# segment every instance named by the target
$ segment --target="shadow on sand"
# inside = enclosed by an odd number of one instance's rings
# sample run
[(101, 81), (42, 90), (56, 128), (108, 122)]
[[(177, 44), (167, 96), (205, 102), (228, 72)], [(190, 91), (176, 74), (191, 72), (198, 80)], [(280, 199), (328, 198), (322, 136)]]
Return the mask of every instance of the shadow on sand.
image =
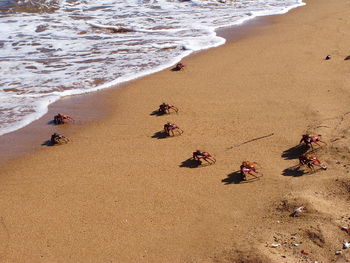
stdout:
[(149, 114), (152, 116), (162, 116), (167, 114), (158, 110), (155, 110), (151, 113)]
[(171, 71), (181, 71), (182, 68), (176, 66), (172, 68)]
[(308, 151), (308, 146), (304, 144), (299, 144), (299, 145), (292, 147), (284, 151), (283, 152), (281, 156), (283, 156), (281, 157), (287, 160), (296, 159), (300, 158), (298, 157)]
[(239, 169), (238, 171), (236, 171), (227, 175), (227, 178), (221, 180), (223, 181), (220, 181), (226, 185), (231, 184), (237, 184), (248, 183), (253, 182), (259, 180), (259, 177), (257, 178), (244, 179), (244, 178), (241, 173)]
[(240, 171), (236, 171), (227, 175), (227, 178), (223, 179), (222, 182), (223, 183), (226, 185), (229, 184), (238, 184), (242, 182), (243, 180), (244, 182), (244, 180), (243, 176), (242, 176)]
[(55, 125), (57, 124), (53, 121), (55, 120), (51, 120), (46, 123), (49, 125)]
[(206, 165), (201, 165), (203, 164), (199, 161), (192, 158), (190, 158), (182, 162), (179, 166), (180, 167), (195, 168), (203, 166), (204, 166)]
[(295, 166), (290, 167), (283, 170), (282, 174), (284, 175), (282, 176), (286, 176), (299, 177), (305, 175), (306, 173), (299, 165), (295, 165)]
[(169, 135), (165, 132), (163, 131), (159, 131), (157, 132), (152, 136), (151, 136), (152, 138), (163, 139), (170, 137), (172, 136), (167, 136)]
[(47, 140), (45, 141), (40, 145), (45, 146), (52, 146), (56, 145), (52, 143), (51, 140)]

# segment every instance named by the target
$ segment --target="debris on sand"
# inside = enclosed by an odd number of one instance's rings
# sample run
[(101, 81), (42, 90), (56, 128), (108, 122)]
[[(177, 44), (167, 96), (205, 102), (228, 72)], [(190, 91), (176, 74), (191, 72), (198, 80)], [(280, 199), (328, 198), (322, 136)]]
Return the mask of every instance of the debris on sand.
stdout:
[(244, 144), (245, 144), (258, 140), (269, 137), (274, 135), (274, 133), (272, 133), (267, 135), (266, 135), (255, 138), (245, 141), (241, 143), (239, 143), (227, 148), (227, 150), (233, 149), (234, 147), (238, 147)]
[(305, 207), (303, 206), (299, 206), (301, 207), (296, 208), (292, 214), (289, 216), (293, 217), (297, 217), (301, 215), (302, 214)]
[(346, 249), (350, 247), (350, 242), (344, 242), (343, 245), (343, 249)]
[(97, 28), (105, 30), (112, 33), (122, 33), (133, 32), (134, 30), (120, 26), (105, 25), (92, 23), (87, 23), (94, 28)]
[(342, 230), (348, 233), (349, 235), (350, 233), (350, 227), (341, 227), (341, 231)]
[(121, 27), (117, 28), (111, 27), (112, 28), (108, 28), (106, 29), (113, 33), (120, 33), (133, 32), (133, 30), (127, 28)]
[(276, 243), (272, 244), (271, 245), (272, 248), (276, 248), (280, 246), (280, 244)]

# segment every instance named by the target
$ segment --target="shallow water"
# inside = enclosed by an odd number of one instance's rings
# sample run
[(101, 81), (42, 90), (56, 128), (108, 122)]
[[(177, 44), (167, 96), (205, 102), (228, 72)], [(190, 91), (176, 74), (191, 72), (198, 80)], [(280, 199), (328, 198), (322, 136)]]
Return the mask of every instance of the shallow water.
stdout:
[(45, 114), (49, 104), (64, 96), (89, 92), (161, 70), (172, 65), (193, 52), (223, 44), (226, 40), (216, 35), (215, 29), (240, 23), (257, 16), (286, 13), (291, 8), (302, 5), (301, 0), (272, 0), (200, 1), (160, 0), (156, 1), (136, 0), (123, 1), (113, 0), (96, 1), (60, 0), (50, 1), (46, 0), (30, 1), (1, 0), (0, 5), (0, 67), (2, 74), (0, 81), (0, 135), (22, 127)]

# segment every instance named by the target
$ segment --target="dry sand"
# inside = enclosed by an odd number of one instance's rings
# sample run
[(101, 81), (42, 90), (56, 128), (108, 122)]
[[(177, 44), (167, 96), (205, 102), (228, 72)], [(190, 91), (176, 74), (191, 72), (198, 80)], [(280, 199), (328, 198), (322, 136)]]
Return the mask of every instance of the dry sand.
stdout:
[[(350, 115), (349, 110), (350, 62), (342, 60), (349, 54), (350, 30), (349, 2), (345, 0), (308, 0), (307, 6), (295, 9), (285, 15), (270, 17), (271, 24), (260, 26), (250, 36), (215, 49), (208, 50), (185, 60), (186, 70), (180, 72), (164, 71), (130, 83), (126, 88), (110, 91), (104, 103), (115, 110), (108, 117), (76, 131), (68, 125), (58, 129), (73, 140), (67, 145), (43, 148), (39, 152), (10, 161), (1, 167), (0, 199), (0, 262), (315, 262), (350, 262), (350, 249), (343, 250), (341, 255), (334, 254), (350, 236), (338, 227), (350, 225), (349, 138)], [(317, 150), (316, 154), (330, 166), (328, 170), (312, 174), (291, 168), (298, 163), (297, 156), (301, 151), (297, 146), (300, 136), (307, 131), (322, 135), (328, 145)], [(264, 176), (259, 181), (239, 182), (236, 172), (242, 160), (257, 160)], [(189, 168), (186, 161), (197, 147), (211, 152), (217, 159), (216, 165)], [(176, 122), (186, 132), (181, 136), (162, 139), (156, 137), (166, 120)], [(157, 117), (151, 114), (163, 100), (180, 108), (180, 113)], [(289, 217), (294, 208), (305, 205), (305, 213), (299, 217)], [(228, 149), (229, 147), (271, 133), (275, 135)], [(333, 55), (331, 60), (322, 60), (328, 54)], [(271, 244), (281, 244), (276, 249)]]

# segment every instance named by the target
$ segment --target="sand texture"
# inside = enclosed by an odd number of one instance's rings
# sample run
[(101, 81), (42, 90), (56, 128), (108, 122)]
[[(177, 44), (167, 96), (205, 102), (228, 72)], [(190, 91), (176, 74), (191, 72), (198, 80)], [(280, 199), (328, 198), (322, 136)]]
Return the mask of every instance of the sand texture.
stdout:
[[(350, 249), (342, 249), (343, 241), (350, 241), (350, 235), (339, 228), (350, 225), (349, 129), (350, 125), (350, 61), (343, 61), (350, 53), (350, 27), (349, 4), (348, 0), (308, 0), (307, 6), (295, 9), (285, 15), (267, 18), (272, 22), (252, 30), (250, 36), (201, 53), (184, 60), (185, 70), (178, 72), (167, 70), (130, 83), (126, 88), (113, 90), (104, 98), (106, 106), (114, 111), (100, 121), (74, 129), (67, 125), (56, 128), (72, 140), (69, 144), (51, 147), (43, 146), (41, 151), (8, 162), (0, 167), (0, 262), (288, 262), (350, 262)], [(310, 174), (306, 168), (297, 169), (298, 156), (306, 150), (298, 145), (301, 135), (306, 132), (321, 134), (328, 145), (315, 149), (317, 156), (328, 165), (328, 170)], [(262, 175), (261, 180), (240, 181), (237, 170), (244, 159), (259, 162)], [(214, 154), (217, 164), (194, 167), (189, 159), (195, 149), (202, 149)], [(159, 133), (167, 121), (175, 122), (184, 130), (184, 134), (166, 139)], [(180, 108), (179, 113), (160, 116), (151, 114), (163, 100)], [(298, 206), (305, 206), (305, 212), (300, 216), (291, 218), (291, 214)], [(269, 138), (253, 139), (274, 133)], [(333, 56), (331, 60), (323, 60), (328, 54)], [(336, 250), (341, 250), (341, 255), (335, 255)]]

